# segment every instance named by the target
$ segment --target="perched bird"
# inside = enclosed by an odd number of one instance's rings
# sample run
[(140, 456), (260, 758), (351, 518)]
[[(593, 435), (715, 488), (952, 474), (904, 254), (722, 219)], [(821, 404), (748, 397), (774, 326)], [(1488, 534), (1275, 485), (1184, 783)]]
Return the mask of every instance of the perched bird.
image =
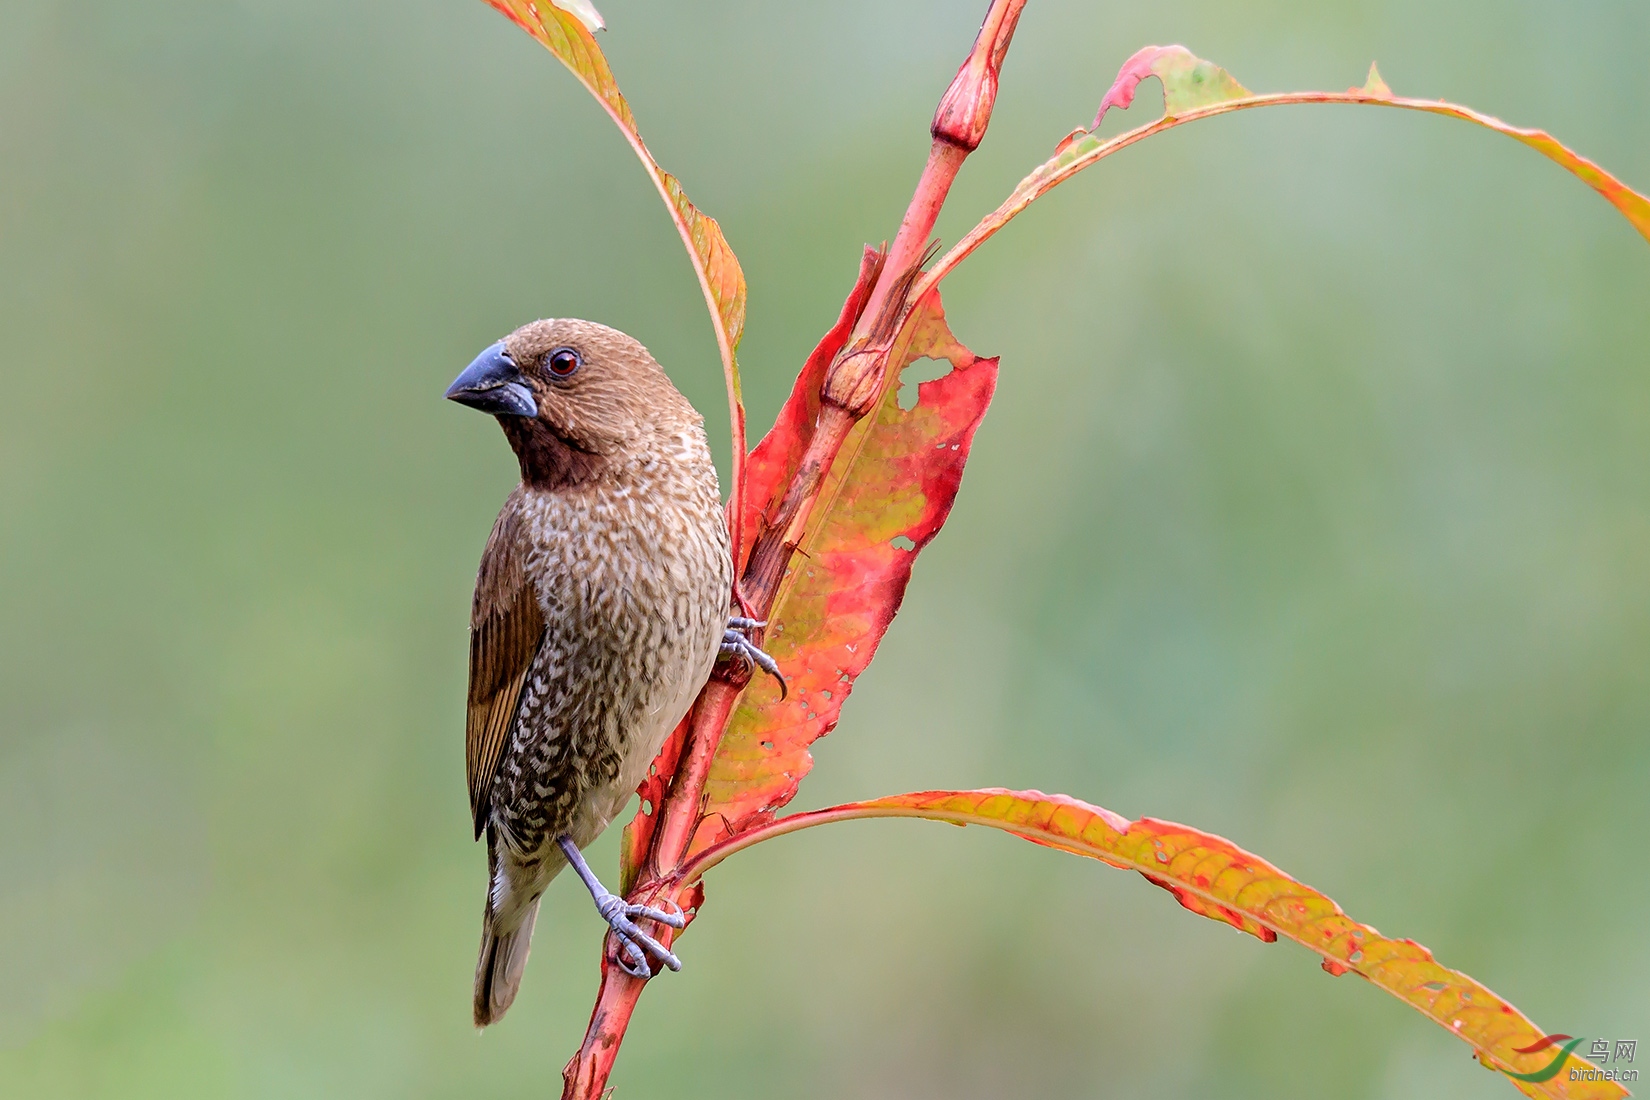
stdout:
[(487, 837), (489, 881), (472, 1006), (477, 1027), (499, 1020), (519, 990), (541, 895), (563, 865), (572, 864), (620, 941), (619, 964), (637, 977), (650, 974), (647, 954), (674, 970), (680, 961), (634, 922), (643, 918), (682, 928), (682, 914), (628, 904), (603, 888), (580, 854), (622, 809), (667, 736), (687, 711), (721, 652), (774, 668), (740, 631), (759, 624), (731, 616), (732, 566), (717, 478), (700, 416), (641, 344), (617, 330), (583, 320), (555, 319), (530, 323), (484, 350), (448, 389), (446, 397), (495, 416), (519, 462), (521, 478), (495, 522), (481, 561), (472, 606), (466, 743), (469, 792), (476, 835)]

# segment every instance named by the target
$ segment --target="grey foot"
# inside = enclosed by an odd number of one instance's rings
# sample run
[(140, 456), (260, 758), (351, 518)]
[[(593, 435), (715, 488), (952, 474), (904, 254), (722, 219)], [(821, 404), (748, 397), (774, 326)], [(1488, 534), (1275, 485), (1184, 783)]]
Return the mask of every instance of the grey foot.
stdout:
[(596, 907), (618, 939), (621, 950), (616, 962), (627, 973), (634, 977), (646, 979), (653, 975), (647, 956), (652, 956), (673, 971), (681, 971), (682, 965), (678, 957), (656, 939), (641, 930), (633, 918), (650, 919), (680, 930), (685, 924), (685, 916), (679, 911), (671, 913), (645, 905), (629, 904), (616, 895), (608, 893), (595, 898)]
[(730, 619), (720, 646), (720, 654), (742, 660), (772, 676), (780, 682), (782, 700), (788, 695), (788, 686), (774, 659), (760, 648), (746, 636), (746, 631), (766, 626), (766, 623), (748, 618), (736, 616)]
[(563, 834), (556, 842), (591, 894), (598, 912), (610, 927), (620, 944), (620, 952), (616, 962), (628, 975), (645, 980), (653, 975), (647, 956), (652, 956), (674, 972), (681, 969), (681, 961), (660, 942), (640, 929), (634, 919), (649, 919), (677, 929), (685, 927), (685, 915), (678, 909), (673, 913), (648, 906), (629, 903), (604, 888), (570, 837)]

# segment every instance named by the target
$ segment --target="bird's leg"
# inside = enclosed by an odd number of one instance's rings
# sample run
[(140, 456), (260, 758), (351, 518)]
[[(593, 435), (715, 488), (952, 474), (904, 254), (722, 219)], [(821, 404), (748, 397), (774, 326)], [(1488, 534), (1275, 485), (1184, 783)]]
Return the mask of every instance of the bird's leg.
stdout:
[(597, 910), (615, 934), (622, 949), (616, 961), (624, 971), (634, 977), (645, 979), (653, 975), (646, 955), (651, 955), (673, 971), (681, 970), (681, 961), (660, 942), (642, 931), (632, 918), (650, 919), (680, 930), (685, 927), (686, 919), (679, 909), (674, 914), (648, 906), (628, 903), (622, 898), (606, 890), (591, 869), (570, 836), (564, 834), (556, 840), (568, 862), (592, 895)]
[(782, 701), (788, 694), (788, 686), (775, 660), (751, 641), (745, 632), (767, 626), (766, 622), (740, 616), (732, 616), (720, 646), (720, 654), (742, 660), (779, 680)]

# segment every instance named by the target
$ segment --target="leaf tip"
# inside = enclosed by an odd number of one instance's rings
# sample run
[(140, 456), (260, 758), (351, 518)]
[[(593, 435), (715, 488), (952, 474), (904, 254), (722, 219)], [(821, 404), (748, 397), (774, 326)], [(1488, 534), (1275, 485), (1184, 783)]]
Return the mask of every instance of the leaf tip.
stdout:
[[(1082, 127), (1075, 128), (1058, 142), (1053, 155), (1058, 156), (1066, 151), (1076, 142), (1089, 135), (1091, 131)], [(1102, 112), (1106, 109), (1102, 105)]]
[(1394, 99), (1394, 94), (1382, 77), (1376, 63), (1372, 61), (1365, 84), (1362, 88), (1351, 89), (1349, 90), (1381, 99)]
[(575, 16), (592, 34), (606, 29), (605, 21), (591, 0), (551, 0), (552, 4)]

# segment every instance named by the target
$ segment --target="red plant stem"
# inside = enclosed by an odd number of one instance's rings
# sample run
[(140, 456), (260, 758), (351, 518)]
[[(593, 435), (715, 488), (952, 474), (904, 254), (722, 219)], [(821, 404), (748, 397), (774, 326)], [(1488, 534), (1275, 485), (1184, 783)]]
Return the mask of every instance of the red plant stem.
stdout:
[(1025, 0), (993, 0), (972, 48), (938, 105), (931, 127), (932, 143), (929, 158), (877, 281), (847, 345), (865, 336), (887, 305), (890, 292), (926, 248), (939, 213), (962, 164), (983, 138), (994, 104), (1000, 70)]
[(932, 143), (928, 160), (882, 269), (848, 344), (868, 334), (870, 327), (886, 307), (889, 294), (901, 273), (907, 271), (924, 250), (949, 190), (970, 150), (937, 136)]
[[(993, 0), (974, 46), (939, 104), (931, 129), (933, 141), (927, 162), (885, 263), (845, 346), (850, 348), (868, 338), (880, 317), (906, 304), (890, 300), (896, 291), (908, 293), (913, 269), (926, 249), (940, 210), (960, 167), (983, 137), (995, 98), (998, 73), (1025, 0)], [(684, 896), (678, 871), (699, 825), (704, 786), (728, 719), (750, 673), (736, 665), (720, 665), (696, 703), (686, 745), (664, 803), (643, 871), (629, 899)], [(758, 620), (768, 617), (791, 557), (802, 539), (815, 500), (847, 436), (866, 408), (851, 410), (826, 401), (797, 471), (752, 546), (740, 584), (740, 593)], [(631, 977), (610, 962), (614, 946), (604, 942), (601, 984), (583, 1044), (564, 1069), (564, 1100), (599, 1100), (645, 982)], [(672, 929), (654, 926), (667, 947), (672, 941)], [(738, 506), (732, 519), (742, 523), (744, 510)]]
[(744, 685), (714, 677), (702, 691), (696, 703), (685, 750), (665, 801), (660, 825), (653, 839), (647, 863), (639, 881), (643, 887), (676, 869), (685, 855), (699, 821), (699, 802), (722, 732)]
[(563, 1070), (564, 1085), (563, 1100), (599, 1100), (603, 1094), (630, 1019), (645, 984), (643, 980), (631, 977), (617, 966), (610, 964), (604, 954), (601, 972), (601, 983), (584, 1042)]
[(852, 332), (826, 372), (821, 398), (825, 404), (843, 407), (857, 419), (876, 406), (890, 381), (888, 362), (895, 338), (915, 298), (910, 292), (925, 257), (933, 227), (956, 176), (966, 158), (983, 140), (995, 101), (1001, 67), (1025, 0), (993, 0), (971, 51), (938, 104), (930, 128), (932, 142), (928, 161), (882, 269)]

